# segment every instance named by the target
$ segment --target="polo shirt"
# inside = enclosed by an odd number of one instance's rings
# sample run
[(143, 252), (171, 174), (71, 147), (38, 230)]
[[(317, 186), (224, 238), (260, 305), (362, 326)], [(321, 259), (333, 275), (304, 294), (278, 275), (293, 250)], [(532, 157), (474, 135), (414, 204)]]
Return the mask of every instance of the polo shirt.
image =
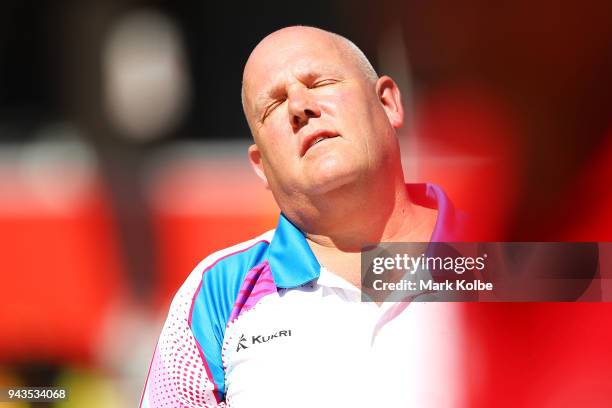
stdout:
[[(141, 401), (141, 407), (344, 407), (403, 406), (435, 407), (459, 405), (462, 398), (461, 361), (462, 338), (458, 305), (451, 303), (403, 302), (378, 304), (362, 301), (359, 289), (318, 263), (301, 231), (281, 213), (277, 228), (251, 240), (213, 254), (202, 261), (188, 277), (175, 296), (155, 350)], [(454, 241), (458, 236), (460, 219), (442, 189), (432, 184), (410, 184), (405, 187), (414, 203), (439, 210), (431, 241)]]

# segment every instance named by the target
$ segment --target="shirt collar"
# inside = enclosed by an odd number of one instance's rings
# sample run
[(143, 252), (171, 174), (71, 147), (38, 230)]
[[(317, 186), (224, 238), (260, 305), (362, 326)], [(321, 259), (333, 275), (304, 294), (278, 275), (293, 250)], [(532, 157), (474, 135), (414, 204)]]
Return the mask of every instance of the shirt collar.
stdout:
[[(276, 286), (280, 288), (294, 288), (305, 284), (315, 279), (319, 278), (321, 266), (309, 246), (303, 233), (281, 213), (277, 227), (268, 251), (268, 260)], [(457, 236), (457, 215), (452, 204), (442, 189), (436, 184), (405, 184), (410, 198), (413, 203), (438, 210), (438, 214), (431, 240), (433, 242), (454, 241)]]
[(307, 242), (304, 234), (281, 213), (275, 233), (269, 247), (269, 253), (268, 260), (276, 286), (280, 288), (293, 288), (302, 285), (319, 277), (320, 271), (320, 265)]
[(410, 199), (413, 203), (429, 208), (438, 210), (436, 222), (430, 241), (431, 242), (451, 242), (460, 240), (463, 223), (466, 221), (463, 213), (456, 211), (452, 203), (440, 186), (428, 183), (420, 183), (418, 184), (406, 184), (406, 188)]

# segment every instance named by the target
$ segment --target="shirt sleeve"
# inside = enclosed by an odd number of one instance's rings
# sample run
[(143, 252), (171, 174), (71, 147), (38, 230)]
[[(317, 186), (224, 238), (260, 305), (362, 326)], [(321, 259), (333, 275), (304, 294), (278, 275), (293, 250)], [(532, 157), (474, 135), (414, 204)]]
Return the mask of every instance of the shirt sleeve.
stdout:
[(202, 347), (197, 341), (192, 330), (190, 318), (196, 294), (200, 291), (202, 279), (202, 269), (199, 265), (192, 273), (185, 282), (175, 297), (173, 301), (156, 347), (153, 356), (140, 404), (140, 408), (208, 408), (225, 407), (223, 395), (214, 379), (213, 372), (221, 367), (205, 355), (204, 350), (222, 346), (215, 341)]
[(141, 402), (141, 408), (166, 408), (225, 407), (226, 388), (223, 355), (223, 346), (225, 331), (238, 295), (248, 271), (255, 265), (260, 264), (270, 239), (262, 236), (215, 253), (208, 257), (197, 266), (178, 291), (173, 301), (153, 356)]

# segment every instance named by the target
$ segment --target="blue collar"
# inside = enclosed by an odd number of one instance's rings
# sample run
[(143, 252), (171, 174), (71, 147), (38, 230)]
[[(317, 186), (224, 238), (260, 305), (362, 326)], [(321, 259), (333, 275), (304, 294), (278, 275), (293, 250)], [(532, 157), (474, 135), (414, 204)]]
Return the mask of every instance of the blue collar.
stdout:
[[(268, 249), (268, 260), (276, 286), (280, 288), (294, 288), (305, 284), (319, 277), (320, 273), (320, 265), (307, 242), (303, 233), (281, 213), (275, 233)], [(452, 204), (442, 189), (436, 184), (406, 184), (407, 191), (412, 202), (419, 205), (438, 210), (438, 216), (430, 242), (456, 241), (458, 236), (459, 219)]]
[(307, 242), (302, 231), (300, 230), (287, 219), (285, 215), (281, 213), (278, 225), (268, 250), (268, 260), (276, 286), (280, 288), (293, 288), (304, 284), (318, 278), (320, 273), (320, 265)]

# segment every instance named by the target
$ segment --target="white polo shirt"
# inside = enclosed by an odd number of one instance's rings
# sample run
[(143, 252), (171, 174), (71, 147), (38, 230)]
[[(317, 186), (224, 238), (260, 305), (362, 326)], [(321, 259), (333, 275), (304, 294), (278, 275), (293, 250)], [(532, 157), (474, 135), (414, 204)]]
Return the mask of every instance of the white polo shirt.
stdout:
[[(277, 228), (255, 239), (217, 253), (207, 258), (192, 272), (175, 297), (155, 352), (141, 403), (142, 407), (354, 407), (386, 406), (453, 407), (462, 405), (461, 349), (463, 349), (458, 305), (451, 303), (384, 303), (380, 307), (375, 303), (362, 302), (359, 289), (320, 265), (312, 253), (302, 232), (281, 214)], [(457, 226), (454, 210), (442, 191), (436, 185), (407, 185), (412, 201), (440, 210), (431, 241), (451, 241)]]

